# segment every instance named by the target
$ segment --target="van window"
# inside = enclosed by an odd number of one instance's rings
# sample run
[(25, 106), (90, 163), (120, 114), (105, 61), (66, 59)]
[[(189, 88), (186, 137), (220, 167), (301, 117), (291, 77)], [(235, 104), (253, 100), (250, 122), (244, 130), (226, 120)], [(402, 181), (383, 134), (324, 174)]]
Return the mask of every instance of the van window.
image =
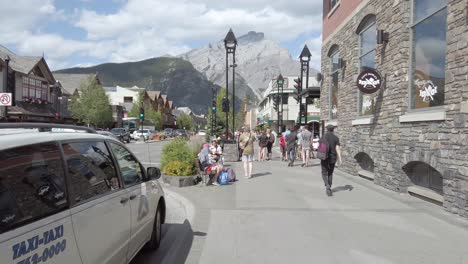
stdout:
[(56, 143), (44, 143), (40, 144), (25, 146), (7, 150), (0, 151), (0, 233), (2, 233), (67, 209), (68, 205), (64, 177), (64, 173), (60, 151)]
[(129, 151), (123, 147), (117, 144), (110, 143), (112, 151), (115, 156), (121, 171), (123, 182), (126, 187), (134, 185), (143, 182), (143, 172), (141, 167), (139, 163)]
[(73, 201), (77, 203), (120, 189), (120, 186), (116, 171), (108, 150), (104, 142), (81, 142), (79, 143), (68, 143), (63, 145), (66, 162), (70, 180), (70, 191)]

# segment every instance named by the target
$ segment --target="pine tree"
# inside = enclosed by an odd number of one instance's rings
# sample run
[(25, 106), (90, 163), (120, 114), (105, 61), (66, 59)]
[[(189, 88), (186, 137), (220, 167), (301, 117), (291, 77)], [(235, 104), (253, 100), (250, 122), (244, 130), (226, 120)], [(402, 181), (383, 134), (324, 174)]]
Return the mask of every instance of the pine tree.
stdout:
[(98, 83), (95, 77), (90, 77), (86, 82), (82, 83), (79, 89), (79, 95), (72, 98), (72, 101), (69, 106), (69, 109), (73, 117), (84, 123), (88, 126), (98, 127), (100, 128), (109, 127), (113, 121), (112, 110), (109, 99), (105, 92), (104, 88)]

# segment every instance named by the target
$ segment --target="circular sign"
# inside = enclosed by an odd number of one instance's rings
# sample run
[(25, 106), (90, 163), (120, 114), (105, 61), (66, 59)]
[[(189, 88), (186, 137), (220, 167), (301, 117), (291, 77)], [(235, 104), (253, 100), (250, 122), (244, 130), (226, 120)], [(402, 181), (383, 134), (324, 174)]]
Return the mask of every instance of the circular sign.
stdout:
[(364, 68), (360, 74), (358, 75), (357, 82), (357, 86), (360, 91), (367, 94), (371, 94), (377, 91), (381, 88), (383, 80), (382, 79), (381, 75), (377, 70), (370, 68)]
[(11, 103), (11, 98), (9, 94), (8, 94), (5, 93), (0, 96), (0, 105), (4, 105), (9, 106)]

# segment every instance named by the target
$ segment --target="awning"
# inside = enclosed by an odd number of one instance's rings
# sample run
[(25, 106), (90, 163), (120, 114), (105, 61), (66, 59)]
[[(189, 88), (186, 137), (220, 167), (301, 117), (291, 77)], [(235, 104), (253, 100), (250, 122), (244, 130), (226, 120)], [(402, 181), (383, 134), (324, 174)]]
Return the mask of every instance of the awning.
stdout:
[(300, 121), (300, 122), (299, 121), (299, 117), (296, 121), (296, 123), (304, 123), (316, 122), (320, 122), (320, 117), (316, 116), (308, 116), (307, 118), (307, 122), (305, 122), (305, 117), (302, 117)]

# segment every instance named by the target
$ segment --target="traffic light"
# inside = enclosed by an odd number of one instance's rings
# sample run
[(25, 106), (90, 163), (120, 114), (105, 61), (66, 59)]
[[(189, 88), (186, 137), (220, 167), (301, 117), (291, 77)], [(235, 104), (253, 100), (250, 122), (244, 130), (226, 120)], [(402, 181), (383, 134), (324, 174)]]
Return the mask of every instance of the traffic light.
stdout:
[(229, 100), (227, 98), (223, 98), (222, 103), (222, 112), (226, 112), (225, 113), (229, 112)]
[(212, 111), (216, 111), (216, 100), (213, 100), (212, 103)]
[(298, 93), (302, 92), (302, 80), (300, 77), (296, 79), (294, 79), (295, 84), (294, 87), (297, 91)]
[(140, 110), (140, 114), (139, 115), (141, 123), (142, 122), (144, 121), (145, 113), (145, 111), (143, 107), (141, 107)]
[(296, 90), (293, 94), (293, 98), (295, 99), (298, 104), (302, 103), (301, 102), (301, 98), (300, 98), (298, 93)]
[(278, 111), (278, 105), (279, 99), (278, 95), (274, 95), (273, 100), (273, 109), (276, 111)]

